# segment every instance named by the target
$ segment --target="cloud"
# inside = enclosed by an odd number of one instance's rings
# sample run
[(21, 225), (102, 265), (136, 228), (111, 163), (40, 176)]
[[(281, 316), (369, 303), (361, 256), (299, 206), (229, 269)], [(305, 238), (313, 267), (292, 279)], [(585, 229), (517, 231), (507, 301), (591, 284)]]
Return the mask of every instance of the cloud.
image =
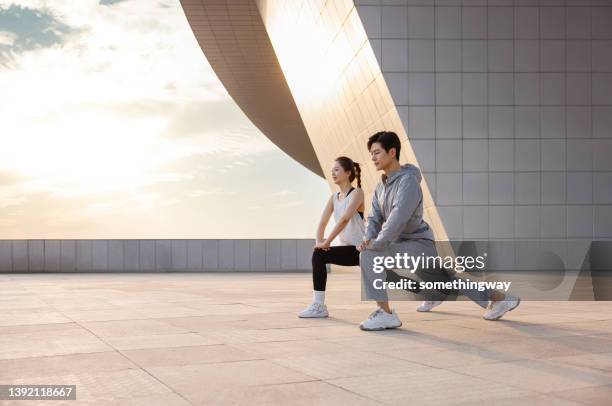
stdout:
[(232, 100), (225, 99), (221, 100), (204, 101), (197, 103), (191, 103), (181, 106), (172, 119), (163, 135), (172, 138), (181, 137), (185, 137), (207, 133), (218, 133), (219, 129), (236, 127), (253, 128), (250, 122), (238, 107)]
[(6, 172), (0, 171), (0, 187), (4, 187), (9, 185), (13, 185), (21, 182), (25, 180), (26, 179), (22, 174), (13, 172)]
[(100, 0), (99, 3), (101, 5), (106, 5), (108, 6), (116, 4), (127, 0)]
[[(184, 16), (178, 1), (172, 3), (135, 0), (123, 2), (121, 13), (99, 6), (97, 0), (70, 1), (14, 0), (15, 5), (0, 0), (0, 7), (8, 24), (2, 24), (1, 42), (8, 44), (45, 33), (56, 40), (61, 32), (76, 32), (80, 34), (63, 37), (62, 47), (34, 47), (26, 52), (15, 54), (10, 67), (1, 68), (0, 84), (5, 102), (0, 114), (3, 127), (0, 136), (0, 172), (19, 173), (29, 180), (21, 185), (23, 190), (46, 192), (58, 196), (94, 195), (103, 191), (136, 189), (168, 180), (168, 175), (157, 175), (166, 163), (189, 157), (228, 151), (241, 145), (255, 152), (271, 148), (264, 139), (234, 106), (203, 57)], [(208, 117), (203, 125), (197, 115)], [(210, 106), (215, 114), (207, 113)], [(186, 169), (178, 173), (190, 173)]]
[(78, 196), (67, 198), (59, 198), (47, 192), (32, 192), (22, 196), (22, 199), (4, 207), (0, 212), (0, 224), (4, 224), (0, 231), (0, 238), (99, 238), (104, 235), (108, 238), (116, 238), (131, 233), (145, 235), (153, 230), (155, 225), (154, 219), (156, 211), (172, 203), (171, 198), (151, 192), (139, 193), (104, 194), (99, 196), (99, 201), (92, 202), (88, 197)]
[(0, 5), (0, 27), (2, 27), (2, 31), (0, 31), (0, 61), (8, 59), (15, 53), (23, 52), (23, 51), (60, 45), (64, 43), (67, 35), (71, 33), (74, 29), (63, 22), (59, 19), (48, 9), (36, 9), (13, 4), (6, 8)]
[(0, 31), (0, 47), (7, 46), (5, 47), (10, 47), (14, 44), (17, 37), (15, 33), (7, 31)]
[[(244, 236), (292, 237), (311, 233), (311, 223), (300, 229), (293, 220), (295, 206), (275, 207), (285, 199), (311, 201), (327, 194), (326, 184), (291, 160), (257, 130), (232, 101), (203, 56), (178, 1), (129, 0), (111, 7), (96, 0), (0, 0), (1, 10), (29, 10), (31, 18), (47, 22), (48, 31), (35, 24), (25, 24), (22, 31), (16, 30), (21, 18), (13, 11), (11, 27), (0, 23), (0, 49), (10, 49), (10, 64), (0, 64), (0, 87), (4, 103), (0, 111), (0, 238), (226, 238)], [(318, 218), (319, 203), (299, 207), (301, 220), (312, 210)], [(271, 227), (265, 218), (267, 210), (273, 210), (279, 225)], [(16, 53), (14, 45), (28, 37), (33, 40), (22, 51)], [(272, 192), (284, 189), (296, 190), (295, 195), (270, 197)]]
[(301, 201), (288, 201), (286, 202), (278, 203), (270, 207), (273, 210), (292, 209), (298, 207), (303, 206), (305, 202)]
[(277, 197), (286, 197), (294, 194), (295, 192), (292, 190), (287, 189), (283, 189), (276, 192), (271, 193), (270, 196)]

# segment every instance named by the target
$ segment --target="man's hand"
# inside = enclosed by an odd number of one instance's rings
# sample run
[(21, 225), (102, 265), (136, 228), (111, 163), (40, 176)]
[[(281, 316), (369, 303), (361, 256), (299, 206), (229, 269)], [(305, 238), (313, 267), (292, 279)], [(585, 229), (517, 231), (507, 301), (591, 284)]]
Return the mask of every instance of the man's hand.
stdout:
[(359, 244), (360, 245), (355, 248), (360, 252), (362, 252), (367, 249), (368, 246), (370, 242), (370, 240), (366, 240)]

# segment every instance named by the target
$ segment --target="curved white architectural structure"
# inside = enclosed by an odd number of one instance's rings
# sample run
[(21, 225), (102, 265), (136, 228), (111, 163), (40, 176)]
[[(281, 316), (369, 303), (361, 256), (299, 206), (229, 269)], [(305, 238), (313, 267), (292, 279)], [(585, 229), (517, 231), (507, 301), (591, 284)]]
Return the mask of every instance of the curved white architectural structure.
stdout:
[[(365, 142), (372, 133), (382, 130), (394, 130), (403, 138), (402, 160), (418, 164), (423, 170), (426, 212), (439, 240), (513, 241), (518, 246), (544, 245), (562, 260), (566, 268), (579, 269), (591, 241), (612, 239), (612, 41), (612, 5), (609, 1), (547, 0), (181, 0), (184, 10), (204, 53), (234, 99), (268, 137), (289, 154), (317, 173), (325, 172), (336, 155), (347, 155), (364, 164), (364, 189), (369, 193), (379, 178), (369, 163)], [(508, 265), (519, 267), (521, 259), (517, 252), (507, 257)]]
[[(366, 143), (369, 136), (380, 130), (395, 130), (403, 140), (402, 161), (418, 164), (392, 98), (357, 10), (351, 1), (322, 1), (182, 0), (183, 9), (208, 60), (230, 94), (241, 108), (266, 135), (287, 153), (316, 173), (327, 173), (336, 156), (346, 155), (363, 164), (362, 184), (367, 196), (371, 194), (379, 176), (370, 164)], [(446, 240), (447, 236), (439, 217), (426, 181), (423, 185), (426, 218), (433, 227), (438, 239)]]

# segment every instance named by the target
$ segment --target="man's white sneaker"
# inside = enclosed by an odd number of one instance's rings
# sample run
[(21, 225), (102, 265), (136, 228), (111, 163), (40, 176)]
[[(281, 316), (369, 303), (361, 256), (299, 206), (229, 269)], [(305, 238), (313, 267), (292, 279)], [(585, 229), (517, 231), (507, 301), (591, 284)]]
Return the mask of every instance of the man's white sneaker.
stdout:
[(428, 312), (430, 311), (444, 302), (441, 301), (424, 301), (415, 309), (419, 312)]
[(363, 321), (360, 325), (360, 329), (368, 331), (377, 330), (391, 329), (396, 328), (402, 325), (394, 309), (390, 315), (380, 307), (370, 315), (367, 320)]
[(493, 302), (489, 305), (488, 311), (484, 314), (483, 318), (491, 321), (500, 319), (504, 314), (514, 309), (519, 306), (520, 302), (520, 298), (508, 295), (507, 294), (504, 300)]
[(298, 314), (298, 317), (303, 318), (321, 318), (328, 317), (329, 313), (325, 304), (316, 302), (313, 302), (309, 307)]

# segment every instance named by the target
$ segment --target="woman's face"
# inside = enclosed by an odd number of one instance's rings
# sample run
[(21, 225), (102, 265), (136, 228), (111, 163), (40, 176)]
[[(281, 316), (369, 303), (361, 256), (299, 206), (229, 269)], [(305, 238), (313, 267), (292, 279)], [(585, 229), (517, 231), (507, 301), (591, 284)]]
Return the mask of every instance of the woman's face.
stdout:
[(339, 163), (338, 161), (334, 161), (334, 166), (333, 164), (331, 172), (332, 176), (332, 179), (335, 184), (344, 183), (342, 182), (348, 181), (350, 175), (350, 171), (345, 171)]

